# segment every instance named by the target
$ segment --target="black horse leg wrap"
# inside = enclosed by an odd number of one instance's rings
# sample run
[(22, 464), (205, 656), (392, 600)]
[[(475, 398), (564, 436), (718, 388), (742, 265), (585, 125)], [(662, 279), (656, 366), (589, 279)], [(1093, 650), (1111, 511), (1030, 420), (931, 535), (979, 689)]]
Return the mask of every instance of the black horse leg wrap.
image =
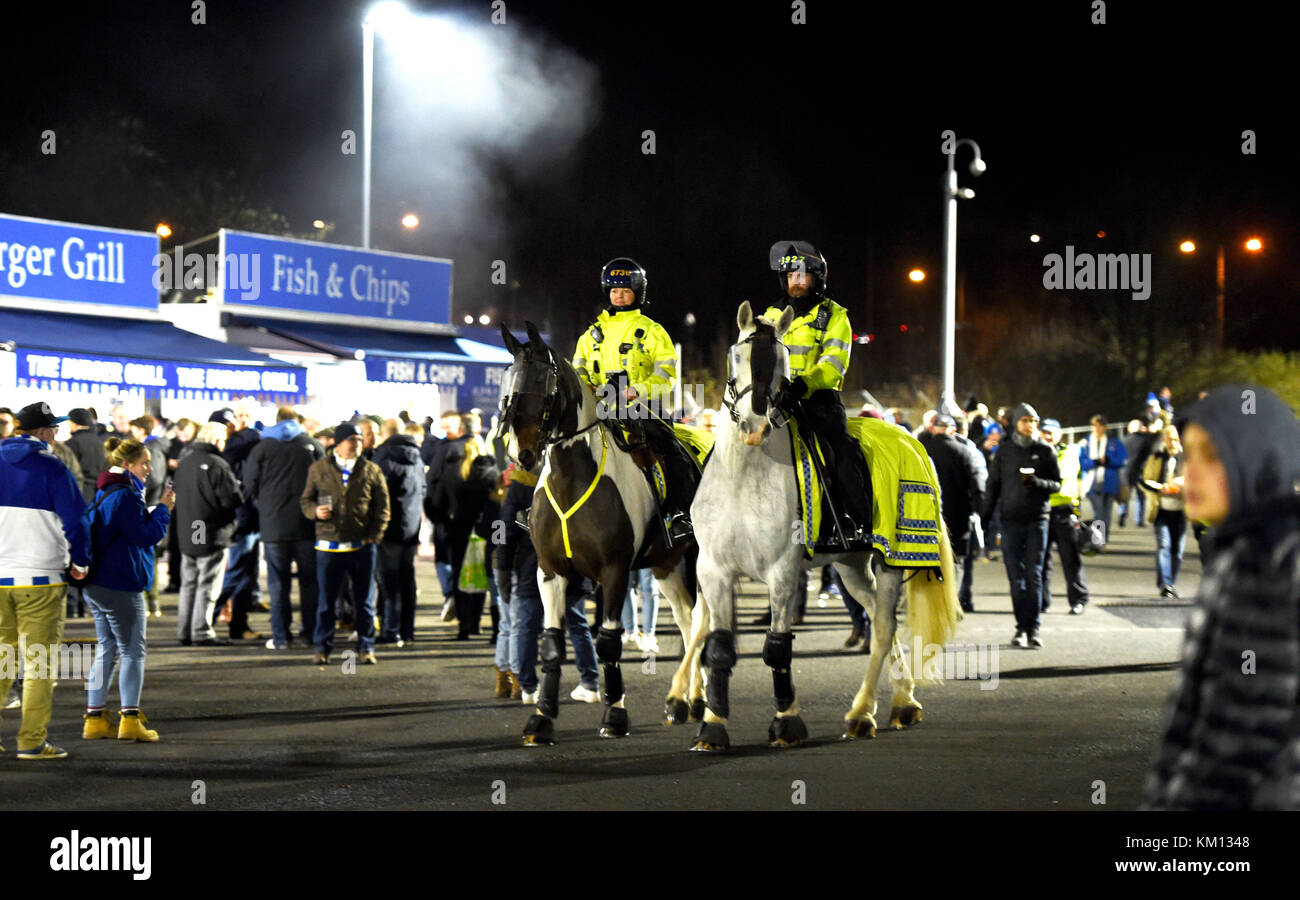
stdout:
[(540, 646), (540, 658), (544, 672), (554, 671), (559, 672), (565, 660), (565, 644), (563, 630), (555, 628), (548, 628), (543, 631)]
[(708, 709), (721, 718), (729, 718), (729, 688), (730, 670), (723, 670), (711, 669), (706, 688), (706, 700)]
[(624, 685), (621, 667), (616, 663), (604, 663), (602, 667), (604, 678), (604, 702), (609, 705), (618, 702), (624, 696)]
[(785, 712), (792, 706), (795, 700), (795, 694), (790, 670), (781, 670), (773, 669), (773, 675), (774, 695), (778, 711)]
[(706, 687), (706, 699), (708, 707), (714, 714), (722, 718), (729, 718), (729, 678), (737, 660), (734, 632), (724, 630), (717, 630), (708, 634), (702, 656), (704, 663), (709, 669), (709, 675)]
[(735, 666), (737, 659), (734, 633), (728, 630), (717, 630), (712, 632), (707, 636), (702, 656), (704, 664), (712, 670), (724, 670), (729, 674), (731, 669)]
[(595, 642), (595, 647), (598, 659), (604, 664), (617, 663), (621, 658), (623, 646), (622, 640), (623, 628), (610, 630), (602, 627), (598, 630)]
[(778, 633), (769, 631), (766, 636), (762, 654), (763, 663), (775, 669), (789, 669), (792, 659), (792, 644), (794, 635), (790, 633)]

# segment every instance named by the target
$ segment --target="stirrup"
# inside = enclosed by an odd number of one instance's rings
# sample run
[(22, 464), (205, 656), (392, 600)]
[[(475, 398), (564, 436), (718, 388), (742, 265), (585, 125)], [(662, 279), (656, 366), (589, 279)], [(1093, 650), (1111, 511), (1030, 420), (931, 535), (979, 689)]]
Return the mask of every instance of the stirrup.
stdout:
[(671, 543), (675, 545), (692, 537), (694, 533), (692, 524), (685, 512), (679, 512), (670, 517), (667, 524), (667, 531)]

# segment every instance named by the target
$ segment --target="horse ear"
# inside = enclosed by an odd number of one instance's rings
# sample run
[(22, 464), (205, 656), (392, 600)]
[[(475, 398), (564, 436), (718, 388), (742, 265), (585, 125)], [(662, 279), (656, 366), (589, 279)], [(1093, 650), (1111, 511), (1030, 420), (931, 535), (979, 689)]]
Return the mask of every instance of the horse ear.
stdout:
[(507, 327), (504, 322), (500, 322), (500, 328), (505, 348), (513, 355), (517, 357), (523, 349), (523, 345), (514, 336)]
[(530, 343), (535, 343), (540, 347), (545, 346), (545, 342), (541, 337), (535, 325), (529, 321), (525, 321), (525, 328), (529, 337)]
[(783, 311), (775, 326), (776, 339), (780, 340), (789, 330), (794, 318), (794, 311), (793, 307), (788, 305)]
[(738, 310), (737, 321), (739, 328), (742, 333), (753, 326), (753, 314), (749, 301), (743, 301)]

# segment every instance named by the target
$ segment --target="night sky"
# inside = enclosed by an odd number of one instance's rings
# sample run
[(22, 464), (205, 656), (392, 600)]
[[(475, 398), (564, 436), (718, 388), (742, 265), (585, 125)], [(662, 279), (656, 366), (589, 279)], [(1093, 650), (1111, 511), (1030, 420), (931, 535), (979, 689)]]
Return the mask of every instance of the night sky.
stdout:
[[(959, 155), (960, 181), (978, 194), (960, 205), (959, 261), (967, 319), (1001, 309), (1009, 334), (982, 333), (982, 341), (1015, 340), (1015, 323), (1083, 315), (1095, 298), (1043, 291), (1043, 255), (1063, 248), (1153, 254), (1155, 315), (1200, 322), (1213, 308), (1213, 246), (1228, 245), (1228, 343), (1243, 348), (1300, 349), (1297, 276), (1289, 262), (1297, 245), (1293, 51), (1273, 47), (1283, 28), (1271, 4), (1107, 4), (1105, 25), (1092, 25), (1089, 2), (878, 5), (807, 0), (807, 25), (793, 25), (791, 3), (545, 3), (506, 0), (506, 25), (490, 26), (490, 2), (410, 4), (475, 27), (488, 50), (511, 56), (511, 108), (449, 113), (436, 83), (413, 89), (395, 69), (398, 50), (381, 39), (376, 50), (374, 247), (455, 259), (454, 312), (548, 320), (563, 346), (599, 308), (599, 266), (614, 255), (632, 255), (649, 270), (651, 310), (677, 338), (701, 347), (731, 326), (738, 301), (772, 302), (777, 282), (766, 266), (767, 247), (778, 238), (810, 239), (830, 260), (832, 295), (848, 308), (856, 330), (882, 335), (853, 365), (937, 367), (943, 129), (978, 140), (989, 171), (973, 179)], [(362, 2), (207, 3), (207, 25), (192, 25), (190, 2), (11, 6), (0, 43), (7, 125), (0, 134), (0, 211), (144, 230), (163, 218), (187, 241), (216, 226), (186, 221), (176, 198), (198, 173), (219, 173), (254, 205), (274, 209), (301, 235), (318, 217), (336, 225), (329, 241), (359, 244), (361, 158), (340, 153), (340, 132), (361, 129)], [(900, 358), (883, 338), (909, 322), (911, 349)], [(40, 133), (50, 127), (61, 136), (56, 157), (40, 156)], [(1251, 257), (1237, 248), (1252, 233), (1264, 238), (1266, 251)], [(505, 260), (510, 285), (492, 284), (492, 261)], [(1257, 132), (1258, 154), (1240, 152), (1245, 128)], [(424, 220), (413, 234), (396, 224), (406, 210)], [(1184, 236), (1202, 247), (1193, 259), (1176, 252)], [(905, 280), (914, 265), (930, 273), (919, 287)], [(646, 129), (655, 131), (655, 154), (641, 152)], [(687, 311), (699, 317), (693, 334), (681, 323)]]

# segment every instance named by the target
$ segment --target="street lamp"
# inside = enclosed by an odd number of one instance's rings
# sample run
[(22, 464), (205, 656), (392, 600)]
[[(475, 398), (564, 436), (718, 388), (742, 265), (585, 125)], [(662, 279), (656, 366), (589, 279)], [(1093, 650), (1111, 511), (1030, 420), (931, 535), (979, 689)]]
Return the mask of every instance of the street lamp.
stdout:
[(371, 222), (370, 218), (371, 196), (371, 150), (372, 128), (374, 35), (377, 27), (388, 28), (405, 20), (410, 16), (409, 10), (399, 0), (384, 0), (373, 7), (363, 21), (363, 92), (364, 98), (363, 121), (363, 176), (362, 219), (362, 247), (370, 249)]
[(166, 239), (170, 237), (173, 232), (169, 225), (165, 223), (159, 223), (156, 227), (155, 232), (159, 238)]
[(957, 199), (974, 199), (974, 191), (968, 188), (959, 189), (955, 164), (956, 151), (963, 144), (969, 145), (975, 154), (968, 170), (977, 177), (986, 170), (978, 144), (969, 139), (959, 139), (952, 144), (952, 151), (947, 154), (948, 161), (943, 189), (944, 203), (944, 272), (942, 366), (942, 397), (940, 407), (943, 412), (959, 413), (954, 393), (955, 369), (956, 260)]
[(917, 283), (923, 282), (926, 276), (924, 271), (920, 269), (914, 269), (909, 272), (908, 277), (912, 282)]
[[(1219, 242), (1216, 249), (1216, 350), (1222, 353), (1225, 337), (1225, 284), (1226, 256), (1224, 243)], [(1259, 253), (1263, 247), (1262, 240), (1257, 237), (1251, 237), (1243, 243), (1243, 248), (1252, 253)], [(1189, 239), (1181, 242), (1178, 249), (1185, 254), (1195, 253), (1196, 245)]]
[(420, 222), (419, 218), (414, 213), (408, 213), (400, 220), (403, 227), (409, 230), (415, 229), (419, 226)]

